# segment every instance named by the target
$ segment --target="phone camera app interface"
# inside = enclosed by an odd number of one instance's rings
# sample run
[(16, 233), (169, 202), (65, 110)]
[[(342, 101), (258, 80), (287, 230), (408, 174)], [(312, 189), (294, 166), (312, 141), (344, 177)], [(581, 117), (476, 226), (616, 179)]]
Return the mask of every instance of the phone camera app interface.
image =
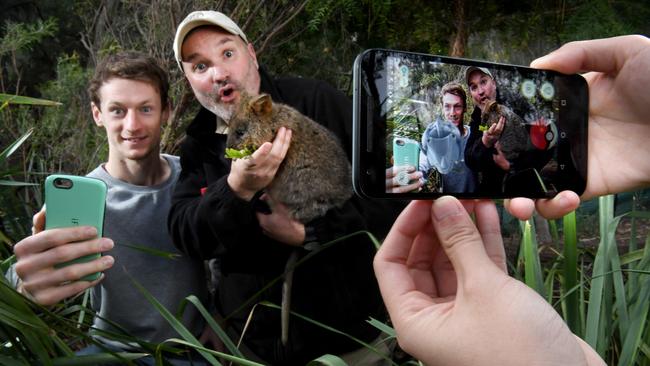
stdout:
[(554, 177), (558, 174), (557, 148), (558, 134), (557, 120), (559, 107), (553, 75), (541, 70), (524, 70), (503, 65), (496, 67), (475, 66), (461, 62), (453, 63), (443, 62), (441, 58), (421, 55), (400, 53), (387, 55), (383, 75), (386, 85), (381, 105), (381, 112), (386, 121), (386, 192), (457, 193), (500, 196), (517, 194), (521, 192), (543, 196), (555, 193)]

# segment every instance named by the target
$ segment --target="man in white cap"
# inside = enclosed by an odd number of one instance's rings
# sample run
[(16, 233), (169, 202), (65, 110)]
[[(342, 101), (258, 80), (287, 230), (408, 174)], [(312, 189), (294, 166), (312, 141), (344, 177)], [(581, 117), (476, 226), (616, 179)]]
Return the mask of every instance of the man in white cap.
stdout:
[(377, 364), (367, 356), (377, 356), (367, 350), (361, 351), (358, 343), (295, 316), (291, 317), (287, 344), (281, 342), (280, 310), (264, 306), (252, 306), (263, 300), (279, 305), (282, 297), (280, 282), (289, 255), (297, 249), (302, 257), (311, 256), (294, 270), (291, 311), (340, 330), (368, 343), (379, 337), (379, 331), (367, 324), (368, 317), (384, 317), (384, 307), (371, 269), (375, 248), (366, 236), (356, 236), (327, 247), (322, 245), (360, 230), (369, 230), (381, 238), (387, 232), (395, 217), (396, 211), (374, 208), (374, 218), (368, 203), (354, 197), (345, 204), (306, 224), (291, 219), (281, 204), (266, 205), (263, 190), (272, 180), (290, 145), (291, 131), (281, 127), (273, 141), (263, 144), (249, 158), (232, 161), (224, 157), (228, 122), (243, 93), (254, 95), (263, 92), (271, 95), (274, 101), (290, 105), (332, 131), (340, 140), (349, 157), (351, 153), (351, 102), (345, 95), (323, 82), (300, 78), (273, 78), (259, 65), (254, 48), (240, 28), (224, 14), (214, 11), (200, 11), (189, 14), (178, 27), (174, 42), (175, 57), (203, 108), (187, 128), (187, 136), (180, 149), (182, 171), (174, 196), (168, 222), (175, 244), (186, 253), (197, 258), (220, 258), (221, 273), (216, 305), (228, 321), (228, 330), (236, 337), (243, 336), (243, 351), (247, 357), (273, 365), (302, 365), (325, 354), (340, 355), (352, 365)]
[(470, 136), (467, 142), (465, 153), (465, 164), (477, 174), (478, 182), (478, 193), (497, 196), (504, 194), (513, 195), (527, 195), (532, 187), (539, 186), (536, 176), (531, 174), (531, 169), (526, 168), (534, 167), (539, 171), (549, 160), (552, 154), (548, 151), (534, 150), (521, 152), (516, 161), (509, 161), (498, 148), (497, 143), (507, 122), (505, 117), (501, 116), (498, 122), (483, 131), (480, 130), (481, 118), (482, 113), (490, 102), (495, 101), (501, 104), (505, 104), (521, 117), (531, 113), (531, 106), (522, 97), (514, 95), (507, 90), (498, 91), (495, 79), (491, 71), (484, 67), (469, 66), (465, 70), (465, 76), (468, 88), (475, 107), (471, 116), (470, 129)]

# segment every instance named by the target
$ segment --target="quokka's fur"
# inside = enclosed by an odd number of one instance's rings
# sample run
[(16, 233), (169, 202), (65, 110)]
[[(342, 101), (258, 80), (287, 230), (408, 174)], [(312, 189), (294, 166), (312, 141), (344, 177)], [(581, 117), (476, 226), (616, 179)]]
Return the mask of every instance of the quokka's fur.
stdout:
[(292, 135), (289, 149), (273, 180), (266, 190), (271, 199), (286, 205), (292, 217), (301, 222), (306, 223), (325, 214), (330, 208), (342, 206), (352, 195), (351, 184), (351, 169), (345, 153), (335, 135), (324, 127), (289, 106), (273, 102), (268, 94), (256, 96), (242, 95), (238, 108), (229, 121), (229, 131), (227, 139), (227, 147), (237, 149), (256, 149), (264, 143), (273, 141), (279, 128), (283, 126), (291, 130)]
[(518, 157), (519, 153), (527, 150), (529, 143), (529, 135), (524, 122), (521, 118), (509, 108), (494, 101), (490, 101), (481, 115), (481, 122), (488, 127), (498, 122), (500, 116), (505, 116), (505, 124), (502, 132), (498, 140), (500, 145), (500, 148), (506, 158), (511, 162)]

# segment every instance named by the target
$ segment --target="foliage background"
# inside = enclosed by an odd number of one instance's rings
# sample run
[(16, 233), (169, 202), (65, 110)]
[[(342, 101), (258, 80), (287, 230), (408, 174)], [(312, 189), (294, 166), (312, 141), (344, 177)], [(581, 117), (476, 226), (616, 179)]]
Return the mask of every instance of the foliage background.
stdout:
[[(371, 47), (390, 48), (526, 65), (535, 58), (545, 54), (569, 41), (634, 33), (650, 35), (650, 3), (629, 0), (476, 1), (462, 0), (278, 0), (274, 1), (142, 0), (1, 0), (0, 5), (0, 93), (32, 96), (62, 102), (60, 107), (11, 106), (0, 109), (0, 148), (7, 146), (34, 127), (33, 135), (9, 159), (0, 163), (5, 179), (34, 183), (30, 186), (0, 188), (0, 258), (7, 258), (11, 252), (10, 246), (30, 232), (32, 214), (42, 205), (41, 185), (46, 175), (58, 172), (85, 174), (107, 158), (105, 134), (92, 123), (86, 86), (94, 66), (103, 55), (123, 49), (143, 50), (160, 59), (167, 67), (171, 75), (173, 112), (164, 132), (163, 151), (174, 153), (189, 121), (198, 107), (173, 58), (172, 39), (177, 25), (190, 11), (204, 9), (221, 10), (240, 24), (254, 45), (261, 63), (274, 74), (324, 79), (351, 96), (352, 63), (358, 52)], [(586, 212), (577, 216), (582, 235), (590, 235), (596, 205), (586, 204)]]

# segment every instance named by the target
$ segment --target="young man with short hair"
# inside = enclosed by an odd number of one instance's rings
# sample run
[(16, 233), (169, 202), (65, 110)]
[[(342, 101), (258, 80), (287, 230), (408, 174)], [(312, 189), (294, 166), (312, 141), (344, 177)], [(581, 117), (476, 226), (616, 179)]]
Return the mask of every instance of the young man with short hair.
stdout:
[[(94, 337), (110, 349), (119, 350), (137, 350), (137, 344), (125, 344), (102, 336), (101, 331), (121, 332), (110, 324), (115, 323), (133, 336), (144, 341), (158, 343), (170, 338), (177, 338), (178, 334), (134, 285), (132, 281), (137, 281), (170, 311), (174, 312), (185, 297), (192, 294), (198, 296), (206, 305), (208, 300), (203, 262), (180, 254), (173, 245), (165, 224), (173, 190), (180, 173), (179, 157), (160, 153), (161, 127), (169, 116), (168, 83), (167, 74), (153, 58), (137, 52), (122, 52), (108, 57), (97, 66), (89, 87), (93, 119), (98, 126), (106, 130), (109, 149), (108, 160), (87, 175), (103, 180), (108, 186), (103, 238), (96, 238), (96, 230), (86, 227), (64, 228), (44, 230), (45, 212), (41, 211), (33, 217), (35, 234), (22, 240), (14, 248), (17, 259), (13, 281), (19, 291), (41, 304), (50, 305), (72, 296), (88, 288), (92, 289), (92, 305), (98, 315), (93, 321)], [(205, 323), (198, 311), (191, 306), (186, 309), (182, 322), (196, 336), (200, 335)], [(57, 264), (86, 254), (105, 254), (98, 259), (57, 269)], [(141, 247), (178, 254), (176, 259), (162, 258), (133, 247)], [(104, 272), (99, 280), (91, 282), (78, 280), (84, 276), (95, 272)], [(80, 354), (102, 352), (102, 348), (92, 345)]]

